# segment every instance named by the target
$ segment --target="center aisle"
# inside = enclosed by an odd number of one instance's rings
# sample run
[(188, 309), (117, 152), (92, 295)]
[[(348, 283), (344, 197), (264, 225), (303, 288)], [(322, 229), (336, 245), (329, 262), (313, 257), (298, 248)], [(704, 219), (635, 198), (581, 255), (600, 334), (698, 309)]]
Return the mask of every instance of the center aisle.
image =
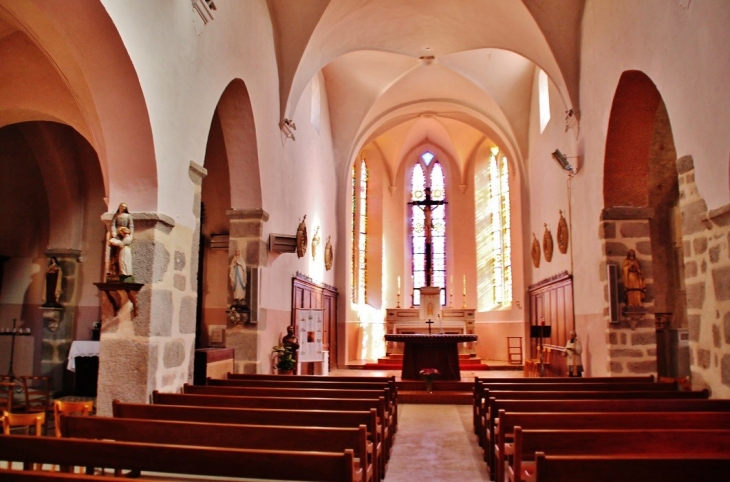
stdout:
[(398, 428), (387, 473), (385, 478), (385, 482), (462, 481), (488, 481), (486, 466), (476, 436), (473, 432), (472, 406), (466, 405), (400, 404), (398, 416)]

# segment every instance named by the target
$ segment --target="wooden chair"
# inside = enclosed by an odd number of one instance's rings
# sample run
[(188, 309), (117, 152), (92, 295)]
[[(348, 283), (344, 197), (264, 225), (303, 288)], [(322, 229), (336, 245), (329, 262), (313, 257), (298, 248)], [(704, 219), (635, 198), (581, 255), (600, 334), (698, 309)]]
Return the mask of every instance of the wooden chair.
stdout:
[(11, 412), (13, 411), (14, 403), (14, 391), (16, 386), (14, 382), (8, 381), (0, 381), (0, 410)]
[(53, 411), (51, 390), (52, 382), (52, 377), (44, 376), (21, 376), (20, 378), (22, 385), (24, 395), (25, 403), (24, 411), (28, 413), (38, 413), (42, 412), (46, 414), (44, 432), (47, 430), (47, 423)]
[(31, 435), (30, 427), (35, 427), (35, 435), (40, 437), (43, 433), (43, 426), (45, 422), (45, 412), (33, 413), (14, 413), (7, 411), (3, 411), (3, 433), (7, 435), (11, 434), (11, 429), (18, 427), (24, 428), (24, 435)]
[(69, 415), (80, 415), (89, 416), (94, 410), (94, 402), (90, 400), (88, 401), (66, 401), (58, 399), (54, 401), (53, 408), (54, 412), (55, 432), (56, 437), (61, 437), (60, 424), (60, 414)]

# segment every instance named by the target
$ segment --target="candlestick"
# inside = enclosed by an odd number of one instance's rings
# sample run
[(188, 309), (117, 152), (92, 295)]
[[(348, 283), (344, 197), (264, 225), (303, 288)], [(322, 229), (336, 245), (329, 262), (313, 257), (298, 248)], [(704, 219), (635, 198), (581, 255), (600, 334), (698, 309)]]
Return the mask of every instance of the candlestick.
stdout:
[(396, 308), (400, 308), (400, 293), (398, 293), (397, 296), (397, 304)]

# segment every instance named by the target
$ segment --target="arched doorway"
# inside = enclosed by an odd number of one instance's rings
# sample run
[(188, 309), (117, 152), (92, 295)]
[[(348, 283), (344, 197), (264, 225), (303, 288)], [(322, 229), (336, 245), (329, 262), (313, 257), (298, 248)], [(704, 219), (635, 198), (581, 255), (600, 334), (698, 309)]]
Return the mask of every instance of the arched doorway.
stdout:
[[(660, 376), (685, 376), (689, 374), (689, 360), (686, 333), (686, 309), (684, 285), (681, 223), (678, 206), (679, 196), (676, 151), (669, 117), (660, 93), (652, 81), (643, 72), (627, 71), (621, 77), (615, 95), (609, 122), (604, 169), (604, 209), (602, 214), (606, 261), (609, 266), (607, 277), (610, 293), (613, 280), (618, 288), (611, 299), (609, 345), (609, 371), (613, 373), (656, 373)], [(639, 293), (627, 288), (621, 269), (632, 249), (641, 267), (645, 287)], [(634, 293), (641, 298), (640, 302), (630, 303), (627, 293)]]
[[(259, 368), (258, 327), (259, 268), (266, 265), (266, 248), (262, 241), (263, 232), (262, 225), (269, 217), (262, 210), (261, 189), (256, 134), (250, 97), (243, 81), (235, 78), (227, 87), (221, 97), (212, 119), (205, 156), (206, 177), (203, 181), (201, 197), (201, 228), (198, 327), (196, 348), (224, 345), (235, 348), (237, 370), (256, 373)], [(230, 279), (229, 267), (237, 251), (247, 266), (245, 299), (234, 300)], [(218, 334), (221, 328), (227, 329), (223, 340)]]

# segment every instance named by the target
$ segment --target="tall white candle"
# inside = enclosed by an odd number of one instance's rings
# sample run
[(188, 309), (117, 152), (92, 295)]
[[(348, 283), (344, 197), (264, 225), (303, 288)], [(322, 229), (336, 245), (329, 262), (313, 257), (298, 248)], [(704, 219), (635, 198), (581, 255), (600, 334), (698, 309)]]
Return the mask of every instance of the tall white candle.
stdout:
[(398, 294), (400, 294), (401, 284), (401, 279), (399, 275), (397, 278), (397, 282)]
[(453, 290), (454, 285), (453, 282), (453, 275), (450, 275), (450, 281), (449, 286), (450, 290)]
[(466, 296), (466, 277), (464, 274), (463, 279), (463, 295)]

